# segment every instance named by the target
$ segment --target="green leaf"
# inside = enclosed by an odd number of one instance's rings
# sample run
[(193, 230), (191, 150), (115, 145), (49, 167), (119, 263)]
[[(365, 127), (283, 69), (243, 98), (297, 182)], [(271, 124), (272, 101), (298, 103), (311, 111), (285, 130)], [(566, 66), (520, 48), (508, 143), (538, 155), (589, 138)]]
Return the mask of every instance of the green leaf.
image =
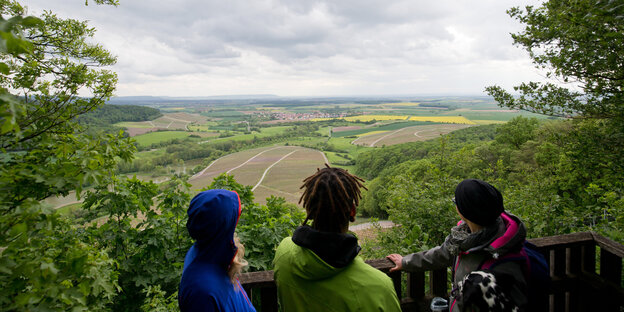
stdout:
[(10, 73), (10, 69), (9, 69), (8, 65), (5, 64), (7, 63), (1, 62), (0, 63), (0, 73), (5, 74), (3, 75), (8, 75)]

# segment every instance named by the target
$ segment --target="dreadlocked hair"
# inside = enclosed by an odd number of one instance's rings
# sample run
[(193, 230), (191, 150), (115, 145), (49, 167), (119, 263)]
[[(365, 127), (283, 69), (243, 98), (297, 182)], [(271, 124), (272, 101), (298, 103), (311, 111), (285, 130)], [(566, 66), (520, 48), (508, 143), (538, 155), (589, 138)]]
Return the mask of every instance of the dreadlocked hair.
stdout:
[(360, 198), (362, 198), (360, 188), (368, 189), (361, 183), (365, 181), (341, 168), (333, 168), (326, 164), (326, 168), (318, 169), (316, 173), (303, 180), (303, 184), (299, 189), (305, 189), (299, 201), (306, 210), (307, 216), (303, 224), (305, 226), (308, 220), (313, 220), (312, 228), (321, 231), (338, 233), (343, 231), (353, 217), (351, 215), (351, 210), (358, 206)]

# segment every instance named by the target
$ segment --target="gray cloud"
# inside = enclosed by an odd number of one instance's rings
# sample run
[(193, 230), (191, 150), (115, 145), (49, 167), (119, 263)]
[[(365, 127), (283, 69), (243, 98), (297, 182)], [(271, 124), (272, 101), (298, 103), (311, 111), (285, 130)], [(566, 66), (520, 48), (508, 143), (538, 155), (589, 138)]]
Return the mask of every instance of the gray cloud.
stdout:
[[(119, 93), (124, 96), (136, 92), (176, 95), (205, 95), (235, 93), (272, 93), (290, 95), (309, 95), (314, 92), (326, 94), (369, 93), (417, 93), (435, 90), (480, 93), (485, 85), (494, 82), (510, 84), (535, 75), (524, 52), (512, 46), (509, 34), (521, 28), (504, 13), (511, 6), (534, 4), (536, 0), (425, 1), (403, 0), (343, 0), (339, 1), (275, 0), (246, 1), (186, 0), (175, 1), (153, 0), (122, 0), (119, 7), (84, 5), (81, 1), (53, 0), (24, 0), (34, 14), (48, 8), (61, 16), (87, 20), (99, 30), (95, 38), (119, 57), (119, 63), (112, 68), (120, 74)], [(471, 77), (467, 83), (450, 77)]]

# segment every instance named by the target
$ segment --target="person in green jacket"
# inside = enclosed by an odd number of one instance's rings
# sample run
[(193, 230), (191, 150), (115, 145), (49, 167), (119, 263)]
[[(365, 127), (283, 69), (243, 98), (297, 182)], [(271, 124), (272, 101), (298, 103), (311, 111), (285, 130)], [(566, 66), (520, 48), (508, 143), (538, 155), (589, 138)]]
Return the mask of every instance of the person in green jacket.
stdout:
[[(278, 298), (284, 312), (297, 311), (400, 311), (400, 305), (391, 280), (387, 275), (365, 263), (358, 254), (361, 249), (355, 236), (347, 233), (349, 222), (355, 220), (356, 208), (361, 198), (362, 179), (349, 173), (343, 169), (326, 166), (315, 174), (305, 179), (301, 188), (305, 188), (300, 200), (307, 212), (307, 217), (302, 226), (296, 229), (292, 237), (287, 237), (278, 246), (274, 260), (274, 275), (277, 286)], [(312, 226), (307, 225), (308, 220), (312, 220)]]

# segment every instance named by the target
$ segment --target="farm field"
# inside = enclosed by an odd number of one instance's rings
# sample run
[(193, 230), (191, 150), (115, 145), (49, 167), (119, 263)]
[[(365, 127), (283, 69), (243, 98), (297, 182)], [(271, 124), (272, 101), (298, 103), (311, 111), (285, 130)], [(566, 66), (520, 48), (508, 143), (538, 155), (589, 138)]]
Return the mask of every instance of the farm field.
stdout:
[(284, 146), (280, 145), (253, 149), (227, 155), (216, 160), (189, 180), (193, 189), (200, 189), (210, 184), (214, 177), (222, 173), (229, 173), (241, 184), (253, 186), (257, 202), (264, 202), (266, 197), (272, 195), (283, 196), (290, 202), (296, 203), (300, 195), (299, 188), (304, 178), (315, 172), (316, 168), (322, 167), (326, 160), (323, 153), (317, 150), (296, 146)]
[[(357, 121), (366, 122), (374, 120), (380, 121), (389, 120), (406, 120), (410, 117), (406, 115), (403, 116), (397, 115), (360, 115), (356, 116), (352, 116), (341, 118), (347, 121), (351, 121), (353, 122)], [(338, 118), (312, 118), (314, 119), (310, 119), (310, 121), (322, 121), (336, 119)]]
[(459, 124), (436, 124), (434, 125), (423, 125), (408, 127), (393, 131), (386, 131), (386, 132), (360, 136), (351, 142), (354, 144), (371, 147), (388, 146), (396, 144), (419, 141), (423, 141), (439, 137), (440, 135), (449, 133), (453, 131), (469, 127), (471, 125)]
[[(253, 187), (258, 199), (262, 201), (270, 194), (286, 197), (291, 203), (298, 200), (300, 182), (306, 175), (300, 173), (309, 168), (322, 167), (326, 160), (334, 166), (350, 169), (355, 168), (355, 160), (360, 153), (369, 149), (409, 142), (428, 140), (453, 131), (475, 125), (503, 123), (512, 118), (521, 115), (532, 116), (524, 112), (501, 109), (486, 99), (476, 98), (444, 97), (440, 98), (400, 99), (364, 99), (351, 102), (340, 99), (333, 101), (309, 99), (256, 104), (219, 103), (212, 106), (193, 105), (172, 107), (163, 111), (164, 116), (150, 121), (121, 123), (136, 140), (142, 151), (136, 154), (136, 161), (142, 165), (126, 166), (124, 172), (158, 180), (165, 179), (167, 175), (201, 171), (190, 181), (195, 189), (200, 189), (211, 183), (216, 175), (226, 172), (234, 176), (237, 181)], [(192, 150), (196, 143), (212, 145), (223, 153), (232, 153), (218, 159), (210, 164), (204, 153), (191, 159), (177, 154), (166, 153), (169, 142), (173, 139), (187, 140), (185, 148)], [(306, 127), (310, 132), (296, 137), (279, 135), (296, 127)], [(249, 141), (249, 145), (229, 145), (220, 143)], [(300, 117), (307, 116), (349, 116), (342, 118), (326, 118)], [(257, 140), (266, 137), (274, 137), (267, 141)], [(202, 145), (196, 145), (206, 150), (211, 149)], [(168, 131), (150, 132), (159, 129)], [(266, 144), (274, 145), (261, 147)]]
[(462, 116), (410, 116), (408, 120), (415, 121), (438, 122), (438, 123), (461, 124), (468, 124), (468, 125), (472, 124), (474, 125), (475, 123), (469, 120)]
[(340, 127), (343, 131), (337, 131), (331, 136), (336, 137), (344, 137), (365, 135), (368, 133), (384, 131), (394, 131), (402, 128), (419, 125), (426, 125), (433, 124), (429, 122), (409, 121), (401, 121), (399, 122), (390, 123), (384, 124), (376, 124), (365, 127), (360, 127), (353, 129), (348, 129), (354, 127)]
[(156, 132), (152, 132), (144, 134), (134, 137), (134, 138), (139, 146), (148, 146), (155, 143), (176, 139), (181, 139), (190, 136), (194, 132), (180, 131), (158, 131)]
[(182, 112), (177, 112), (175, 113), (167, 113), (157, 119), (149, 121), (137, 122), (121, 122), (113, 125), (120, 127), (123, 127), (127, 129), (126, 131), (131, 137), (159, 130), (159, 129), (176, 130), (189, 130), (188, 126), (193, 123), (206, 123), (208, 119), (206, 116), (202, 116), (198, 114), (193, 114)]

